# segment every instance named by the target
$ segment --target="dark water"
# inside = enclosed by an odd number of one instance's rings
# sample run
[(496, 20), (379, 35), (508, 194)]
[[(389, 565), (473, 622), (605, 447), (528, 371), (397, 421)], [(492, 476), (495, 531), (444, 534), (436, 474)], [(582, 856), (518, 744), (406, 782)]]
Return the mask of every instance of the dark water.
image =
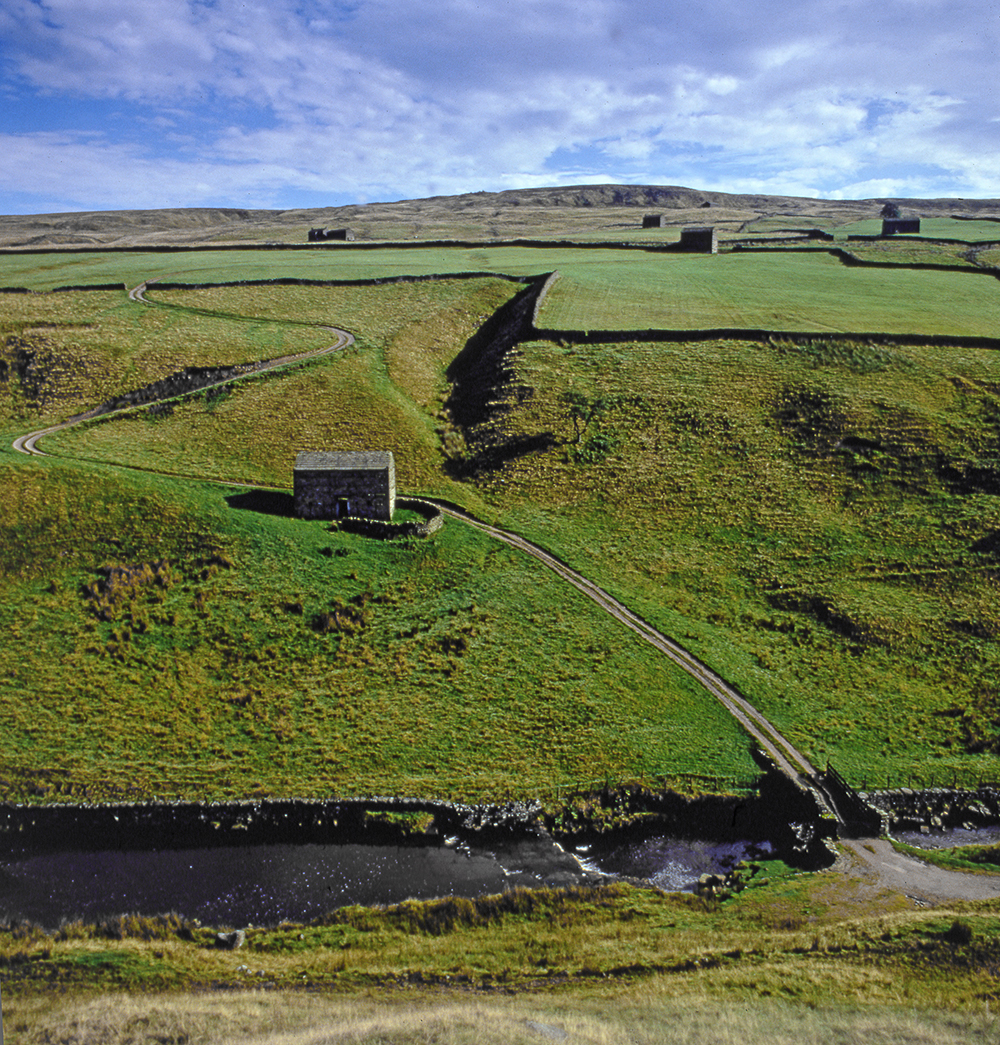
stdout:
[(692, 887), (702, 873), (728, 870), (740, 860), (768, 854), (770, 846), (745, 842), (719, 843), (656, 837), (567, 853), (547, 839), (524, 839), (489, 848), (474, 848), (454, 842), (441, 846), (413, 847), (361, 845), (260, 845), (150, 851), (66, 851), (39, 855), (17, 851), (0, 860), (0, 918), (25, 918), (51, 928), (64, 919), (90, 919), (130, 912), (150, 915), (172, 911), (211, 924), (238, 926), (308, 920), (347, 904), (392, 904), (408, 898), (424, 899), (449, 895), (473, 897), (516, 887), (560, 886), (619, 877), (648, 878), (665, 891)]
[(656, 836), (610, 845), (600, 845), (588, 850), (577, 850), (576, 854), (586, 867), (614, 877), (645, 878), (664, 891), (678, 891), (692, 888), (702, 874), (730, 871), (740, 861), (766, 858), (773, 854), (771, 843), (740, 841), (721, 842)]
[(517, 886), (563, 885), (586, 877), (580, 866), (557, 847), (537, 853), (529, 842), (494, 851), (475, 851), (463, 846), (417, 847), (358, 845), (261, 845), (151, 851), (70, 851), (35, 855), (18, 852), (0, 861), (0, 916), (26, 918), (50, 927), (64, 918), (92, 919), (105, 915), (132, 912), (151, 914), (173, 911), (208, 923), (238, 925), (306, 920), (347, 904), (391, 904), (410, 898), (429, 898), (447, 895), (474, 896)]

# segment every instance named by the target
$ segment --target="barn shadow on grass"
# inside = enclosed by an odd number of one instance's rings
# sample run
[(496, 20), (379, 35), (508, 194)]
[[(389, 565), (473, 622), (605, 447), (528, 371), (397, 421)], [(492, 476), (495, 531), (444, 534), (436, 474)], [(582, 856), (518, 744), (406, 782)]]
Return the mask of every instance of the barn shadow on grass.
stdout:
[(230, 508), (250, 511), (275, 516), (294, 517), (294, 499), (292, 494), (285, 492), (261, 489), (228, 496), (225, 499)]

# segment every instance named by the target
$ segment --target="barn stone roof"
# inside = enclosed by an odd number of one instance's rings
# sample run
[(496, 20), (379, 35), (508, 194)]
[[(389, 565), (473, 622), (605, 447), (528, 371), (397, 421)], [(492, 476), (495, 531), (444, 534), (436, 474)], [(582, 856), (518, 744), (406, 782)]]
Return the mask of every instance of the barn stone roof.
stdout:
[(394, 468), (393, 456), (390, 451), (330, 451), (310, 452), (298, 452), (294, 466), (296, 471), (379, 471)]

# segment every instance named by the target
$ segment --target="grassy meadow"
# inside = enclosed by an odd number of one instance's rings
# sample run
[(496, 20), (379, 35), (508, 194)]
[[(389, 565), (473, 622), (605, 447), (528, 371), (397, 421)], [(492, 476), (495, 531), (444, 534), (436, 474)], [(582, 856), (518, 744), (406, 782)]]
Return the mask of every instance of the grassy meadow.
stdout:
[[(1000, 240), (1000, 224), (994, 221), (984, 220), (957, 220), (951, 217), (942, 216), (924, 217), (920, 218), (920, 230), (919, 234), (903, 234), (897, 238), (904, 241), (912, 235), (929, 238), (961, 240), (969, 243)], [(837, 235), (854, 235), (877, 236), (881, 234), (882, 218), (867, 218), (862, 220), (834, 226), (824, 225), (824, 229)], [(904, 205), (902, 217), (911, 216)]]
[[(288, 488), (295, 450), (308, 446), (393, 447), (401, 489), (445, 496), (488, 514), (486, 504), (445, 469), (450, 430), (440, 411), (447, 386), (443, 373), (455, 350), (513, 290), (507, 281), (485, 280), (390, 285), (382, 288), (290, 288), (276, 310), (274, 295), (258, 287), (161, 294), (165, 307), (118, 304), (90, 315), (86, 331), (59, 323), (56, 297), (26, 298), (43, 312), (18, 317), (22, 338), (42, 327), (50, 353), (69, 345), (87, 367), (102, 367), (135, 328), (143, 329), (140, 385), (182, 365), (213, 364), (228, 333), (235, 361), (260, 355), (257, 331), (275, 332), (283, 352), (330, 338), (319, 326), (333, 320), (359, 332), (354, 348), (283, 374), (236, 383), (222, 396), (191, 395), (166, 411), (141, 410), (51, 436), (52, 460), (8, 456), (4, 614), (11, 641), (3, 651), (6, 792), (12, 797), (127, 793), (195, 797), (392, 792), (481, 798), (502, 793), (547, 794), (567, 784), (617, 778), (705, 776), (747, 780), (756, 772), (740, 733), (712, 700), (535, 564), (452, 523), (433, 542), (384, 545), (288, 518), (244, 489), (183, 484), (156, 471)], [(10, 429), (51, 421), (70, 405), (56, 380), (44, 395), (8, 399)], [(113, 564), (133, 570), (115, 589), (101, 569)], [(108, 471), (100, 462), (127, 463), (141, 472)], [(709, 721), (712, 737), (707, 748), (699, 735)]]
[[(366, 280), (472, 272), (524, 275), (536, 274), (558, 266), (559, 260), (572, 260), (579, 253), (571, 248), (496, 247), (485, 243), (480, 247), (380, 246), (376, 249), (341, 244), (291, 251), (232, 250), (165, 253), (60, 253), (56, 255), (7, 254), (2, 257), (0, 286), (45, 291), (61, 286), (99, 286), (119, 283), (129, 287), (154, 279), (195, 284), (292, 278), (335, 281)], [(612, 258), (620, 252), (610, 250)]]
[[(271, 794), (313, 796), (392, 793), (469, 798), (552, 794), (557, 786), (598, 779), (705, 773), (753, 779), (754, 768), (737, 727), (688, 677), (659, 662), (582, 597), (568, 593), (540, 566), (464, 527), (449, 523), (433, 542), (379, 543), (254, 509), (252, 493), (42, 462), (3, 467), (9, 506), (2, 618), (0, 729), (4, 738), (3, 776), (8, 797), (110, 796), (216, 798)], [(123, 566), (118, 577), (99, 567)], [(708, 727), (711, 739), (693, 742)]]
[(565, 277), (555, 283), (540, 312), (539, 326), (553, 330), (614, 330), (735, 328), (811, 332), (859, 332), (897, 334), (938, 334), (995, 336), (1000, 318), (1000, 287), (995, 279), (984, 274), (909, 270), (892, 271), (848, 266), (827, 253), (769, 252), (752, 254), (726, 253), (693, 256), (634, 254), (613, 259), (595, 251), (569, 266), (555, 265)]
[[(753, 770), (744, 743), (713, 704), (553, 579), (452, 523), (428, 545), (381, 545), (283, 517), (280, 498), (267, 511), (238, 509), (254, 497), (169, 476), (288, 489), (295, 451), (305, 448), (393, 449), (401, 491), (444, 497), (538, 540), (691, 648), (741, 689), (819, 765), (829, 757), (856, 782), (996, 778), (997, 650), (1000, 622), (996, 612), (998, 366), (990, 350), (824, 341), (574, 344), (571, 336), (522, 344), (514, 360), (512, 401), (489, 424), (510, 453), (506, 464), (469, 467), (478, 437), (449, 419), (447, 366), (476, 330), (519, 286), (488, 277), (371, 286), (151, 288), (147, 306), (107, 291), (4, 296), (8, 356), (27, 344), (36, 362), (0, 388), (10, 437), (186, 367), (242, 362), (323, 346), (334, 323), (356, 334), (354, 347), (292, 369), (63, 431), (45, 439), (51, 462), (8, 457), (11, 535), (3, 613), (11, 633), (31, 637), (6, 653), (13, 673), (4, 724), (22, 790), (26, 771), (73, 764), (73, 775), (98, 756), (120, 784), (173, 794), (435, 792), (470, 795), (583, 780), (700, 773), (743, 780)], [(770, 325), (889, 327), (959, 333), (992, 331), (997, 288), (986, 274), (847, 268), (825, 254), (681, 256), (605, 251), (446, 250), (247, 254), (262, 267), (346, 257), (447, 269), (456, 255), (509, 272), (528, 260), (563, 270), (539, 321), (551, 327)], [(85, 487), (106, 504), (142, 487), (127, 556), (90, 532)], [(166, 557), (171, 573), (134, 586), (103, 620), (86, 594), (109, 563), (144, 569)], [(243, 254), (148, 255), (159, 264), (201, 266), (202, 277), (229, 278)], [(194, 544), (161, 554), (161, 524), (183, 502)], [(366, 622), (329, 636), (315, 625), (338, 599)], [(104, 684), (116, 729), (94, 738), (89, 707)], [(85, 255), (89, 265), (145, 265), (142, 257)], [(498, 732), (480, 751), (475, 727), (487, 718)], [(130, 715), (138, 693), (157, 695), (142, 717)], [(43, 254), (8, 261), (42, 270)], [(72, 746), (59, 737), (66, 717), (74, 724)], [(232, 567), (210, 563), (216, 545)]]
[[(685, 644), (743, 690), (818, 765), (829, 757), (856, 782), (904, 784), (910, 779), (997, 778), (995, 711), (998, 646), (996, 549), (1000, 512), (996, 499), (999, 363), (994, 351), (815, 342), (802, 344), (719, 341), (694, 345), (530, 343), (521, 348), (517, 379), (536, 390), (507, 420), (511, 440), (544, 430), (555, 435), (552, 450), (524, 458), (482, 484), (504, 504), (507, 524), (544, 544)], [(573, 417), (582, 400), (592, 417), (585, 425)]]
[(934, 911), (906, 910), (902, 899), (856, 893), (834, 872), (793, 876), (779, 864), (763, 864), (740, 894), (722, 903), (617, 884), (585, 889), (519, 891), (471, 900), (410, 901), (383, 909), (344, 908), (312, 923), (247, 929), (245, 946), (234, 953), (212, 947), (213, 931), (175, 916), (110, 918), (93, 927), (69, 922), (47, 935), (26, 925), (0, 932), (6, 1029), (15, 1042), (122, 1043), (145, 1037), (212, 1042), (502, 1042), (539, 1040), (541, 1026), (590, 1042), (667, 1042), (992, 1041), (995, 1037), (996, 963), (1000, 954), (1000, 920), (989, 906), (956, 906)]
[(161, 377), (181, 367), (175, 351), (183, 351), (183, 365), (210, 365), (221, 361), (200, 332), (220, 329), (228, 338), (230, 363), (270, 357), (256, 336), (257, 331), (281, 331), (280, 354), (324, 347), (333, 339), (326, 327), (335, 324), (356, 334), (355, 346), (308, 365), (232, 385), (222, 395), (193, 397), (160, 412), (139, 411), (124, 419), (66, 431), (53, 438), (51, 448), (63, 454), (205, 477), (288, 487), (296, 451), (334, 446), (360, 450), (392, 446), (401, 488), (461, 499), (461, 491), (442, 470), (441, 442), (448, 426), (441, 412), (449, 387), (443, 372), (457, 350), (520, 285), (497, 279), (392, 284), (377, 288), (335, 287), (242, 288), (149, 293), (158, 308), (133, 304), (129, 316), (140, 323), (147, 314), (159, 328), (198, 334), (157, 353), (155, 376)]

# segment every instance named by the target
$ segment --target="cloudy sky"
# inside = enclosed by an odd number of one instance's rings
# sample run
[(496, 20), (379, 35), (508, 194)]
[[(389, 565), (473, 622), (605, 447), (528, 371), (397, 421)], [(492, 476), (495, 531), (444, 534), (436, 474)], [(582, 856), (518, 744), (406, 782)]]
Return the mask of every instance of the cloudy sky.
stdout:
[(1000, 5), (990, 0), (409, 0), (0, 0), (0, 213), (213, 205), (274, 208), (328, 205), (543, 185), (616, 182), (687, 185), (695, 188), (836, 197), (923, 196), (1000, 197)]

